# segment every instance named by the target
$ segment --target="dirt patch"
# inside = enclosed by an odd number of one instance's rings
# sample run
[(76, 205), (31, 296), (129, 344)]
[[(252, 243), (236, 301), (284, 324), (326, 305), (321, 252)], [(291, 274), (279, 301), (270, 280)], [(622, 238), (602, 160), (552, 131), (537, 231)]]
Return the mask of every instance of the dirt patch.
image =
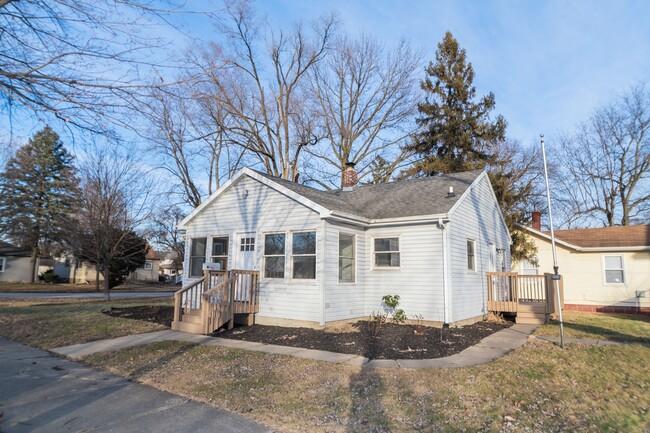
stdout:
[(170, 327), (173, 320), (174, 307), (170, 306), (135, 306), (133, 307), (111, 307), (110, 310), (105, 310), (101, 312), (104, 314), (113, 317), (127, 318), (155, 323)]
[(293, 328), (276, 326), (256, 325), (249, 327), (238, 327), (228, 331), (215, 332), (214, 336), (238, 340), (257, 342), (359, 355), (372, 359), (424, 359), (446, 357), (459, 352), (477, 343), (488, 335), (508, 327), (511, 323), (500, 324), (485, 321), (457, 328), (443, 329), (425, 326), (419, 328), (417, 335), (412, 325), (383, 324), (378, 335), (374, 335), (369, 328), (367, 321), (360, 321), (350, 326), (355, 329), (350, 332), (328, 332), (324, 330), (305, 328)]

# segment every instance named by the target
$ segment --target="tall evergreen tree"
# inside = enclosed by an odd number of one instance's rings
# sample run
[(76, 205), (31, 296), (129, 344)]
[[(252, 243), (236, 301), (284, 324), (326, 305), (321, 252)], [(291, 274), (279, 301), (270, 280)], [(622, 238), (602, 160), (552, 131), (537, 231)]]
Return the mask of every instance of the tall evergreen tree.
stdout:
[(412, 151), (421, 157), (405, 174), (412, 176), (425, 176), (470, 170), (484, 167), (490, 160), (490, 145), (505, 138), (506, 121), (499, 115), (494, 122), (490, 122), (489, 113), (495, 106), (494, 94), (490, 93), (475, 102), (476, 90), (473, 86), (474, 72), (471, 63), (466, 62), (466, 51), (460, 48), (458, 41), (447, 31), (436, 53), (436, 63), (430, 63), (426, 70), (427, 76), (420, 86), (426, 93), (425, 101), (418, 105), (420, 116), (416, 121), (421, 130), (407, 146), (406, 150)]
[(76, 195), (76, 173), (73, 163), (73, 158), (66, 150), (57, 133), (46, 126), (29, 140), (28, 144), (19, 149), (14, 157), (10, 159), (0, 177), (0, 231), (16, 244), (32, 250), (32, 282), (35, 276), (37, 260), (43, 245), (48, 245), (53, 242), (62, 243), (65, 238), (64, 233), (70, 225), (70, 216), (73, 209)]

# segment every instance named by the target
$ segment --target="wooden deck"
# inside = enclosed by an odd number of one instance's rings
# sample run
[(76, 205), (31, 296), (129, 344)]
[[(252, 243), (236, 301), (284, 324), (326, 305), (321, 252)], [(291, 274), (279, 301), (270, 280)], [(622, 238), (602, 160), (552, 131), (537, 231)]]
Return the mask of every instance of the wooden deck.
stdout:
[[(536, 275), (520, 275), (515, 272), (489, 272), (487, 276), (488, 298), (487, 305), (488, 311), (499, 313), (515, 313), (517, 317), (517, 323), (525, 323), (536, 324), (545, 323), (549, 317), (554, 316), (559, 310), (554, 282), (552, 274)], [(559, 279), (562, 303), (564, 298), (563, 287), (563, 279)]]
[(244, 270), (233, 270), (229, 271), (205, 271), (203, 278), (184, 288), (175, 293), (174, 297), (175, 303), (174, 318), (171, 329), (194, 333), (209, 334), (226, 324), (229, 330), (234, 326), (236, 316), (243, 316), (247, 324), (252, 325), (254, 321), (254, 314), (259, 312), (259, 272)]

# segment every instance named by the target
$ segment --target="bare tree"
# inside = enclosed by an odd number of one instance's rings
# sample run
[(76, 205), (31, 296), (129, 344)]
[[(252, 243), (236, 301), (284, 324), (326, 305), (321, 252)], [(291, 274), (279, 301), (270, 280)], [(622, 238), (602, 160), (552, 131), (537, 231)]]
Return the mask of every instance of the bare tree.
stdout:
[(152, 233), (153, 239), (157, 244), (166, 249), (175, 253), (174, 263), (175, 269), (182, 269), (185, 247), (184, 236), (179, 234), (177, 227), (185, 216), (185, 212), (183, 212), (179, 206), (171, 206), (157, 213), (152, 218), (153, 224)]
[(76, 255), (93, 263), (104, 278), (104, 289), (108, 299), (111, 280), (122, 277), (143, 264), (147, 249), (147, 244), (136, 232), (150, 215), (151, 195), (151, 184), (144, 173), (137, 169), (135, 159), (114, 150), (101, 150), (85, 156), (80, 168), (81, 180), (80, 204), (77, 213), (77, 229), (71, 242)]
[[(324, 57), (329, 46), (334, 23), (334, 18), (326, 18), (313, 27), (311, 36), (299, 24), (290, 32), (279, 31), (257, 21), (248, 2), (227, 2), (224, 19), (219, 20), (218, 27), (227, 38), (228, 43), (225, 48), (212, 43), (200, 56), (194, 56), (191, 60), (200, 70), (208, 90), (202, 97), (204, 103), (219, 107), (226, 111), (231, 123), (222, 127), (229, 140), (244, 148), (254, 156), (269, 174), (292, 180), (298, 180), (301, 154), (305, 148), (318, 142), (313, 111), (306, 109), (308, 102), (306, 88), (309, 71)], [(260, 49), (264, 42), (267, 46), (266, 52)]]
[(650, 91), (643, 85), (638, 85), (623, 96), (603, 108), (596, 110), (590, 119), (581, 125), (575, 134), (561, 137), (558, 147), (558, 168), (559, 202), (565, 213), (565, 225), (592, 225), (596, 220), (605, 226), (628, 225), (634, 222), (646, 222), (650, 203)]
[[(105, 132), (109, 121), (123, 124), (122, 111), (131, 106), (133, 100), (142, 96), (146, 87), (141, 79), (143, 73), (150, 77), (157, 74), (160, 66), (148, 59), (156, 58), (151, 52), (162, 44), (161, 39), (144, 36), (146, 28), (153, 28), (154, 22), (168, 24), (164, 17), (169, 10), (156, 9), (154, 5), (165, 2), (120, 0), (79, 0), (72, 2), (65, 0), (0, 0), (0, 112), (8, 113), (10, 120), (18, 110), (24, 109), (45, 117), (53, 116), (72, 125), (96, 132)], [(158, 74), (157, 86), (166, 85)]]
[(338, 38), (328, 58), (314, 67), (311, 72), (311, 93), (317, 104), (316, 108), (324, 131), (324, 139), (320, 146), (309, 149), (310, 153), (326, 163), (326, 178), (331, 186), (338, 187), (346, 162), (355, 162), (360, 179), (370, 175), (370, 182), (388, 180), (392, 174), (409, 155), (400, 148), (399, 144), (414, 131), (415, 124), (411, 120), (417, 109), (415, 90), (418, 82), (415, 73), (419, 70), (420, 60), (418, 54), (413, 52), (405, 40), (400, 41), (395, 49), (387, 50), (373, 37), (365, 34), (355, 41), (350, 35), (343, 35)]

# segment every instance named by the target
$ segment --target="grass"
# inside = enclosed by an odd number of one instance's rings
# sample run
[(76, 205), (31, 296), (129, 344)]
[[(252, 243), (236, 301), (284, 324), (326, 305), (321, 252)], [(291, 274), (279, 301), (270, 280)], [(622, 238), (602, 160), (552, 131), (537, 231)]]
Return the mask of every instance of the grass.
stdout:
[[(565, 338), (582, 338), (608, 340), (629, 343), (635, 343), (650, 344), (650, 316), (590, 313), (567, 311), (563, 315)], [(536, 335), (545, 336), (559, 336), (559, 322), (553, 322), (537, 329)]]
[(101, 313), (102, 310), (108, 309), (112, 306), (129, 306), (156, 303), (160, 305), (170, 305), (171, 300), (122, 300), (118, 301), (74, 300), (68, 299), (48, 300), (34, 299), (30, 300), (2, 299), (0, 303), (0, 336), (35, 347), (46, 349), (139, 333), (168, 329), (160, 325), (139, 321), (109, 317)]
[(598, 347), (571, 345), (563, 351), (555, 345), (539, 341), (533, 342), (495, 362), (472, 368), (437, 370), (372, 369), (336, 365), (284, 356), (169, 341), (115, 352), (100, 353), (86, 357), (85, 362), (165, 390), (248, 416), (283, 432), (423, 432), (500, 431), (645, 432), (650, 426), (650, 372), (647, 361), (650, 357), (650, 348), (639, 345), (616, 347)]
[[(94, 284), (78, 284), (58, 283), (52, 284), (40, 282), (36, 283), (24, 283), (0, 282), (0, 293), (21, 293), (25, 292), (34, 293), (50, 293), (54, 292), (63, 293), (92, 293), (97, 292)], [(155, 282), (148, 283), (140, 282), (128, 282), (110, 289), (115, 292), (124, 291), (177, 291), (180, 287), (175, 285)], [(100, 293), (104, 287), (100, 285)]]

